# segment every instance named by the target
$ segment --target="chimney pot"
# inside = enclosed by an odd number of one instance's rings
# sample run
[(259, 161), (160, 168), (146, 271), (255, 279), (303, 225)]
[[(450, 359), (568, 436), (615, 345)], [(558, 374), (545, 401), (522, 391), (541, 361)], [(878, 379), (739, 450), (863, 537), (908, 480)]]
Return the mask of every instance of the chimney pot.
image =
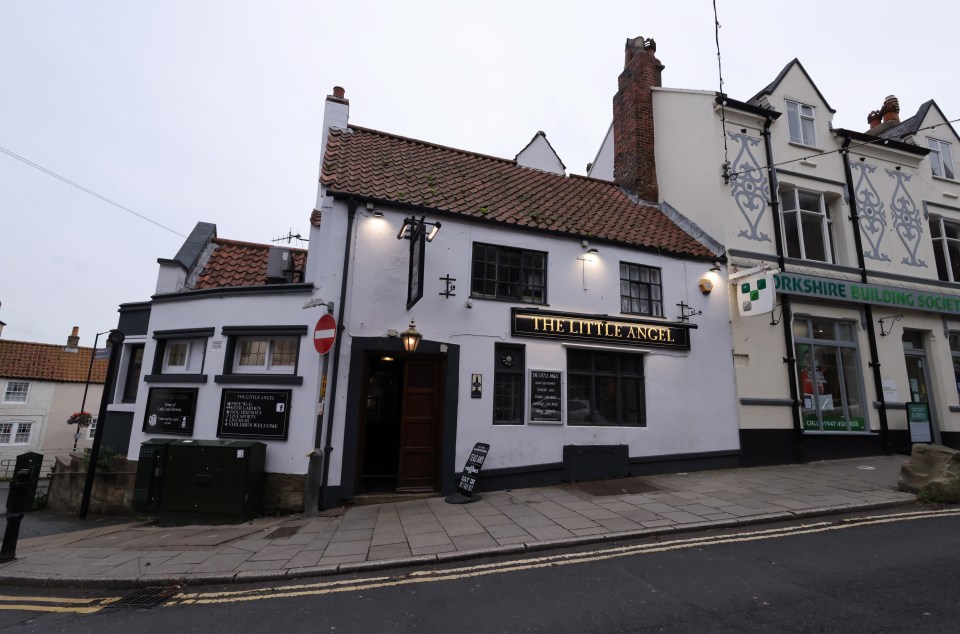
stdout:
[(890, 95), (885, 98), (883, 106), (881, 109), (882, 121), (885, 123), (890, 121), (900, 122), (899, 115), (900, 109), (899, 102), (896, 96)]
[(71, 352), (78, 352), (79, 339), (80, 339), (78, 334), (79, 330), (79, 326), (74, 326), (72, 329), (72, 333), (68, 337), (66, 346), (64, 351)]
[(333, 91), (333, 97), (340, 99), (345, 99), (345, 91), (343, 87), (338, 86), (334, 86)]

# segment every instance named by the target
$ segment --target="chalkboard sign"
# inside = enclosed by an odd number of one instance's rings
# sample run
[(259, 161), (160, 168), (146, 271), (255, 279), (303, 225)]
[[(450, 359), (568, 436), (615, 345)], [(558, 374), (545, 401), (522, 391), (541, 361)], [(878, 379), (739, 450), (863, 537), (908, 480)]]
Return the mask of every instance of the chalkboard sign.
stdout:
[(457, 489), (459, 493), (467, 497), (472, 497), (482, 466), (489, 451), (489, 444), (483, 443), (476, 443), (464, 467)]
[(289, 409), (292, 390), (241, 390), (225, 389), (222, 394), (217, 433), (218, 437), (286, 440), (288, 433)]
[(198, 388), (150, 388), (148, 395), (142, 431), (152, 433), (191, 436), (193, 432), (198, 392)]
[(530, 422), (537, 422), (561, 423), (561, 381), (562, 373), (557, 371), (531, 370), (530, 409)]
[(916, 403), (906, 403), (907, 415), (911, 438), (911, 443), (927, 443), (931, 442), (931, 427), (928, 403), (918, 402)]

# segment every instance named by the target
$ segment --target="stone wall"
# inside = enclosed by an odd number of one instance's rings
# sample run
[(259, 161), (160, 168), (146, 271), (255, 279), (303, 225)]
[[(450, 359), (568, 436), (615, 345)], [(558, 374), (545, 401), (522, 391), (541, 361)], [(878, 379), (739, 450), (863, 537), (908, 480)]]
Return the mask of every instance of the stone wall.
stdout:
[(300, 474), (265, 473), (263, 511), (265, 513), (302, 513), (304, 509), (304, 494), (307, 476)]
[[(117, 457), (111, 460), (110, 469), (97, 468), (89, 509), (90, 513), (96, 515), (131, 515), (135, 513), (131, 506), (138, 463)], [(87, 472), (87, 462), (72, 455), (68, 463), (59, 458), (51, 475), (47, 505), (52, 511), (78, 513)], [(265, 473), (262, 514), (302, 513), (304, 505), (305, 475)]]
[[(89, 507), (89, 513), (95, 515), (133, 515), (131, 504), (136, 474), (136, 463), (119, 457), (115, 457), (110, 460), (109, 468), (97, 467)], [(50, 480), (47, 503), (48, 508), (55, 511), (75, 513), (79, 511), (87, 475), (88, 463), (77, 456), (71, 456), (68, 460), (57, 458)]]

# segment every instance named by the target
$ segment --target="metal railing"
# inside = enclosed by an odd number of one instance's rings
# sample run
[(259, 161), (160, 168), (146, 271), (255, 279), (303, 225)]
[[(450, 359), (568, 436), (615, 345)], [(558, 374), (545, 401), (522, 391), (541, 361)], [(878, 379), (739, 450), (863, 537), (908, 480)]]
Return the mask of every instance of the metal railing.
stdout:
[[(16, 457), (0, 459), (0, 479), (5, 480), (11, 479), (14, 474), (16, 463)], [(40, 478), (49, 478), (53, 470), (55, 462), (55, 456), (48, 458), (44, 458), (41, 463), (41, 469)]]

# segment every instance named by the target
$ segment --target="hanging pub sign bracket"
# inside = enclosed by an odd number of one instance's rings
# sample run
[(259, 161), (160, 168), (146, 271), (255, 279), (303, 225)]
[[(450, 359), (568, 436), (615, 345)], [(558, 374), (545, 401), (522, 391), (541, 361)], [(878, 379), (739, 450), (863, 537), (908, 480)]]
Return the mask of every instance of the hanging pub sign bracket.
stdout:
[(680, 308), (680, 315), (676, 318), (681, 322), (688, 322), (691, 317), (702, 315), (702, 311), (694, 309), (682, 301), (676, 305)]

